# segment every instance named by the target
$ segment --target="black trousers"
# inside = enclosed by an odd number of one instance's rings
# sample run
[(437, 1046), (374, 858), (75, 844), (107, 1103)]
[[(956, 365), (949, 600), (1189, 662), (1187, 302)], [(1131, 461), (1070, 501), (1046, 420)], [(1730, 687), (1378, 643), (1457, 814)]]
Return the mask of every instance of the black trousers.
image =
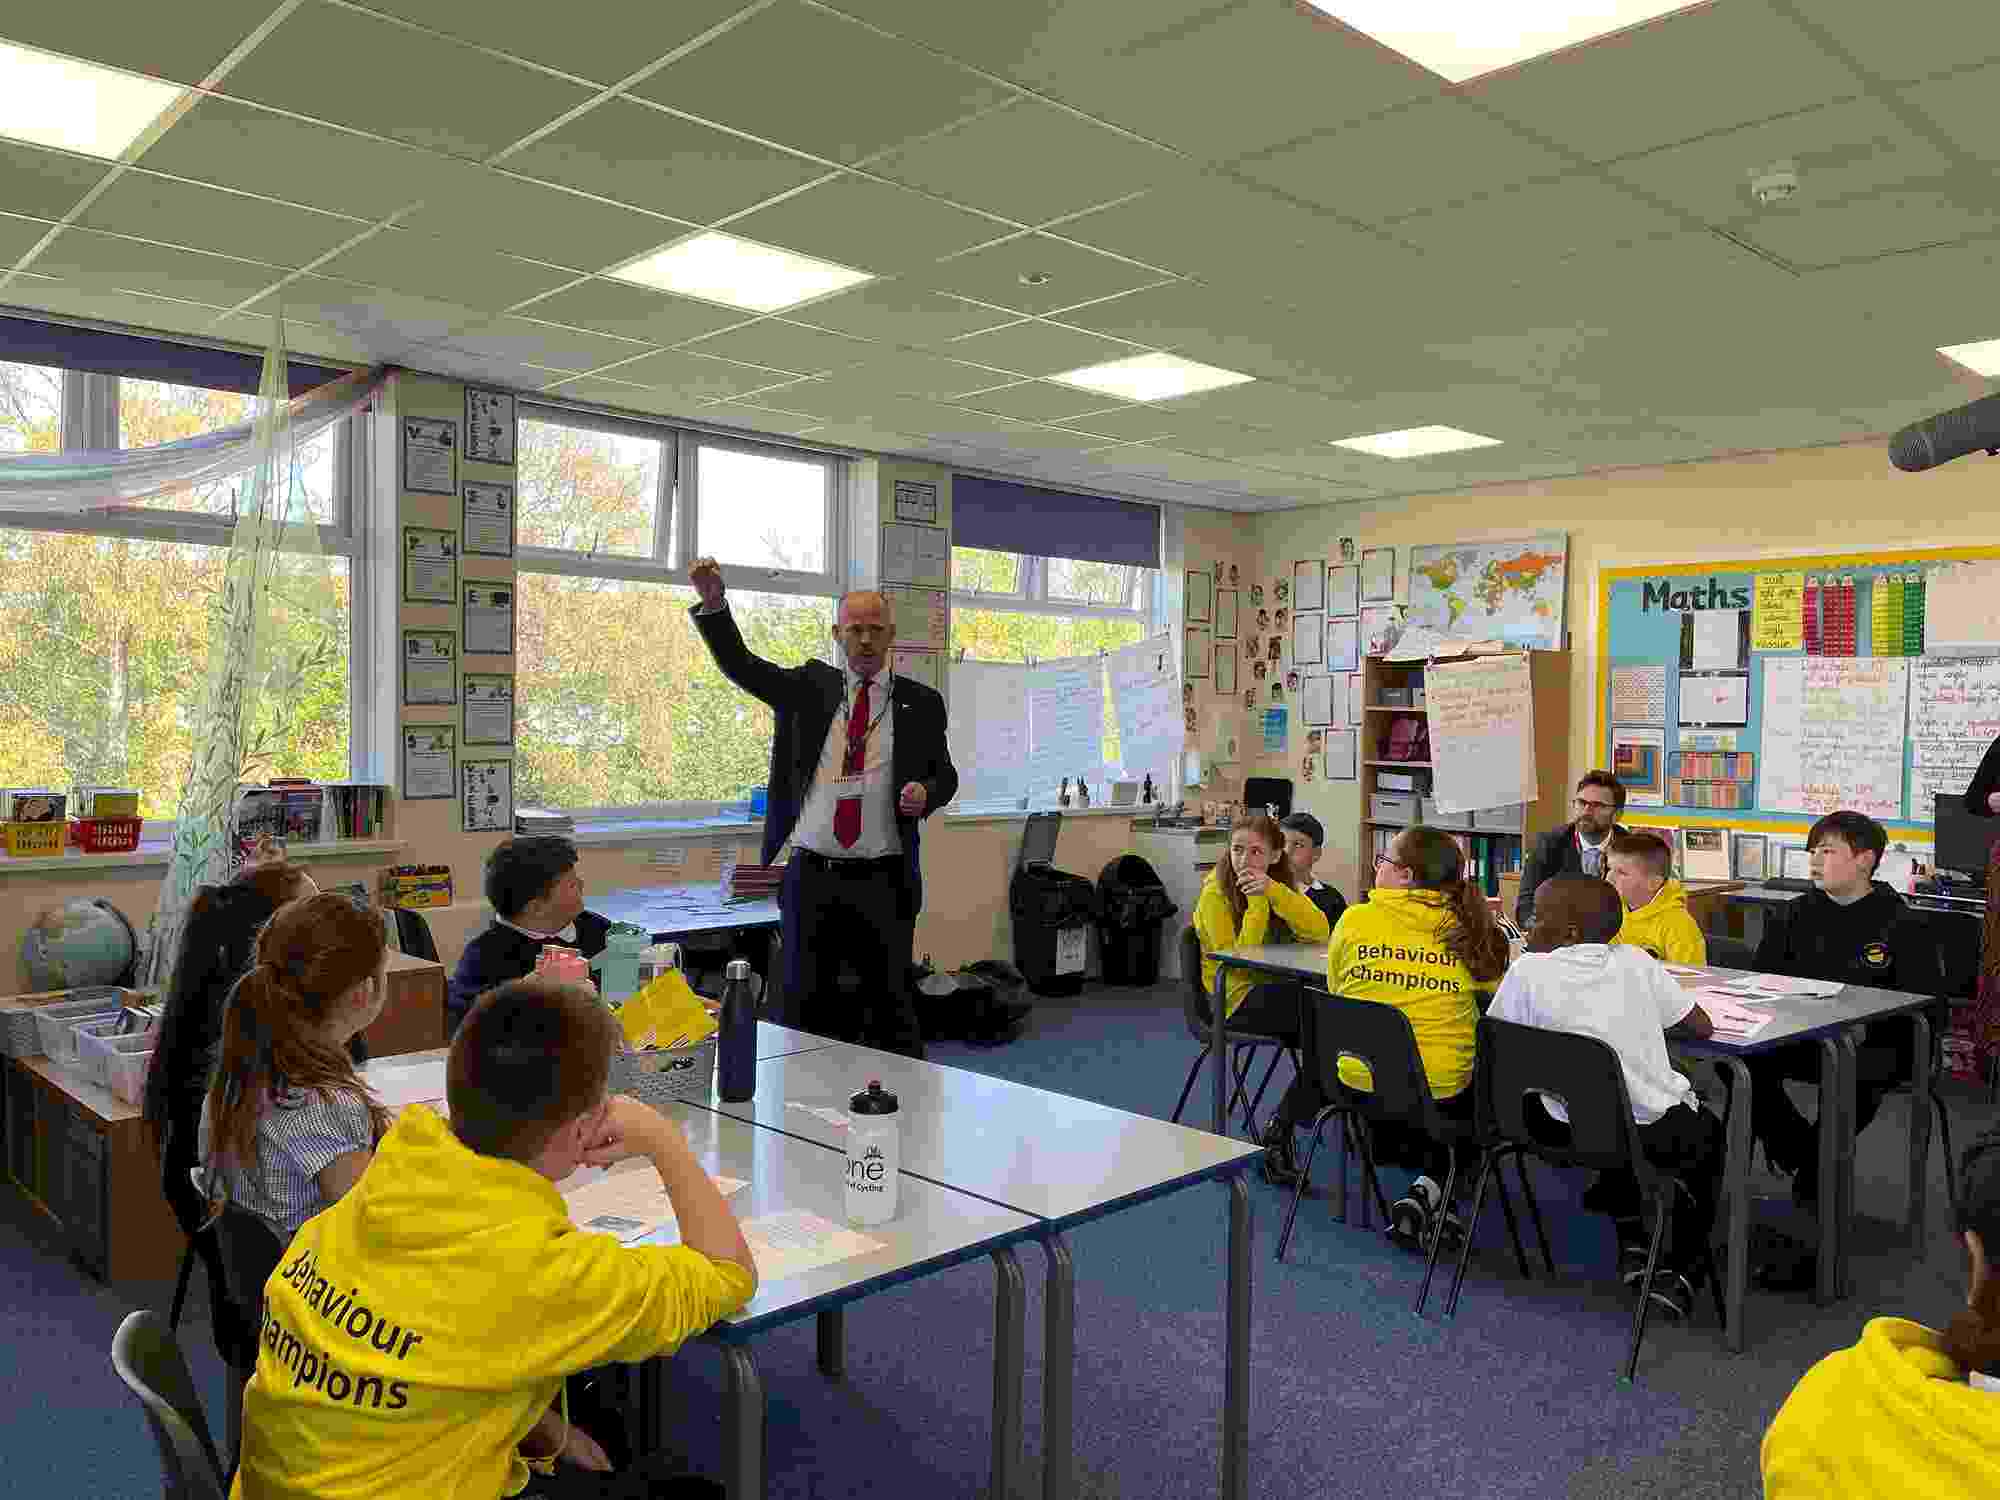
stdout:
[[(909, 908), (902, 857), (849, 861), (827, 860), (807, 850), (795, 850), (785, 867), (779, 895), (782, 924), (782, 950), (779, 965), (786, 1023), (807, 1031), (918, 1058), (923, 1057), (922, 1033), (910, 984), (914, 915), (902, 915)], [(844, 996), (839, 983), (843, 966), (853, 969), (860, 985), (852, 1001)]]
[[(1425, 1132), (1399, 1122), (1369, 1122), (1368, 1132), (1376, 1167), (1393, 1166), (1430, 1176), (1442, 1187), (1451, 1165), (1449, 1147)], [(1308, 1127), (1329, 1101), (1316, 1076), (1308, 1071), (1297, 1076), (1285, 1096), (1277, 1117), (1294, 1128)], [(1459, 1093), (1436, 1101), (1440, 1113), (1452, 1121), (1471, 1121), (1475, 1094), (1470, 1084)], [(1469, 1149), (1461, 1153), (1461, 1165), (1470, 1168), (1476, 1156)]]
[[(1639, 1144), (1650, 1165), (1679, 1176), (1687, 1192), (1676, 1199), (1669, 1238), (1663, 1249), (1663, 1263), (1674, 1270), (1689, 1271), (1699, 1264), (1702, 1250), (1711, 1243), (1726, 1152), (1726, 1132), (1721, 1120), (1705, 1109), (1680, 1104), (1668, 1110), (1659, 1120), (1638, 1127)], [(1596, 1191), (1605, 1201), (1605, 1213), (1615, 1221), (1640, 1219), (1644, 1209), (1634, 1175), (1624, 1169), (1602, 1173)], [(1531, 1129), (1552, 1144), (1568, 1144), (1569, 1128), (1546, 1114), (1537, 1098), (1527, 1108)]]
[(1275, 1036), (1295, 1047), (1300, 1041), (1303, 987), (1290, 983), (1266, 983), (1253, 986), (1236, 1009), (1228, 1015), (1226, 1023), (1230, 1029), (1256, 1032)]
[[(1744, 1060), (1752, 1078), (1752, 1129), (1777, 1165), (1794, 1172), (1817, 1161), (1817, 1126), (1805, 1118), (1782, 1086), (1787, 1079), (1819, 1084), (1822, 1054), (1818, 1044), (1807, 1043), (1777, 1048)], [(1858, 1051), (1855, 1130), (1857, 1136), (1873, 1121), (1886, 1094), (1913, 1077), (1915, 1029), (1905, 1017), (1893, 1017), (1866, 1024)]]

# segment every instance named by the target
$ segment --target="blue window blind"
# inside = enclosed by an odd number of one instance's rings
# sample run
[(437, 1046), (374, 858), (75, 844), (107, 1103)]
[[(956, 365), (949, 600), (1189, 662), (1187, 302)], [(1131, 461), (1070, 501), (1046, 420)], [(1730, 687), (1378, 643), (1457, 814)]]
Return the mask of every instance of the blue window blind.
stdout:
[(1161, 566), (1160, 509), (1152, 505), (1047, 489), (980, 476), (954, 474), (952, 488), (952, 542), (956, 546), (1149, 568)]
[[(19, 363), (45, 365), (97, 374), (132, 377), (201, 388), (255, 394), (259, 388), (262, 366), (260, 356), (107, 331), (0, 316), (0, 359)], [(345, 374), (346, 370), (293, 361), (288, 366), (289, 393), (294, 397)]]

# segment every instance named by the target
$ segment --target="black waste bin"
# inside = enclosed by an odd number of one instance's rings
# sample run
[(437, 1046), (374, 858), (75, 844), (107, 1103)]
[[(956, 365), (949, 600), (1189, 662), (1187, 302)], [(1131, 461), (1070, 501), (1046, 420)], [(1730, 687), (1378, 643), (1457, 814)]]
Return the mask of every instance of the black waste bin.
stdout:
[(1032, 813), (1026, 821), (1021, 851), (1010, 884), (1010, 915), (1013, 929), (1016, 966), (1034, 992), (1049, 996), (1076, 995), (1085, 980), (1088, 935), (1096, 910), (1095, 891), (1088, 879), (1051, 868), (1061, 821), (1060, 812)]
[(1138, 855), (1125, 854), (1105, 864), (1097, 884), (1098, 930), (1102, 980), (1107, 984), (1147, 986), (1158, 982), (1165, 921), (1179, 910), (1150, 864)]

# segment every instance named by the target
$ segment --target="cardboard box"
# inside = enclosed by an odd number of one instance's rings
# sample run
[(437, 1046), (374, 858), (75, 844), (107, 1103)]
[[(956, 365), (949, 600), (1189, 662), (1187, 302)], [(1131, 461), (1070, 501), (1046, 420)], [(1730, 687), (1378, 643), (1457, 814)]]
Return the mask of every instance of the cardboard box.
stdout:
[(383, 871), (379, 888), (381, 905), (388, 908), (420, 910), (450, 906), (453, 899), (453, 884), (451, 867), (442, 865), (427, 866), (397, 866)]
[(1377, 792), (1370, 796), (1370, 818), (1375, 821), (1395, 823), (1416, 823), (1418, 816), (1419, 797), (1410, 793), (1386, 793)]

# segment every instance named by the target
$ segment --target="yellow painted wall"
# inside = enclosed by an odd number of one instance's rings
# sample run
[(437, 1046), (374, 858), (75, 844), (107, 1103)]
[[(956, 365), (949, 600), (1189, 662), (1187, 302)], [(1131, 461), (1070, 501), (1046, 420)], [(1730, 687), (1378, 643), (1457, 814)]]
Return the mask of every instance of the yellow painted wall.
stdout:
[[(1325, 556), (1338, 536), (1397, 549), (1397, 598), (1407, 598), (1408, 547), (1560, 530), (1569, 534), (1566, 618), (1573, 660), (1567, 776), (1573, 781), (1595, 758), (1595, 684), (1598, 667), (1596, 570), (1600, 568), (1832, 553), (2000, 544), (2000, 466), (1977, 455), (1919, 476), (1892, 469), (1881, 441), (1863, 443), (1495, 486), (1457, 493), (1278, 512), (1257, 518), (1265, 574), (1295, 557)], [(1358, 782), (1300, 786), (1294, 804), (1317, 814), (1328, 827), (1329, 848), (1322, 875), (1352, 895), (1358, 873), (1354, 846), (1360, 813)], [(1271, 758), (1270, 772), (1296, 776), (1296, 755), (1287, 766)]]

